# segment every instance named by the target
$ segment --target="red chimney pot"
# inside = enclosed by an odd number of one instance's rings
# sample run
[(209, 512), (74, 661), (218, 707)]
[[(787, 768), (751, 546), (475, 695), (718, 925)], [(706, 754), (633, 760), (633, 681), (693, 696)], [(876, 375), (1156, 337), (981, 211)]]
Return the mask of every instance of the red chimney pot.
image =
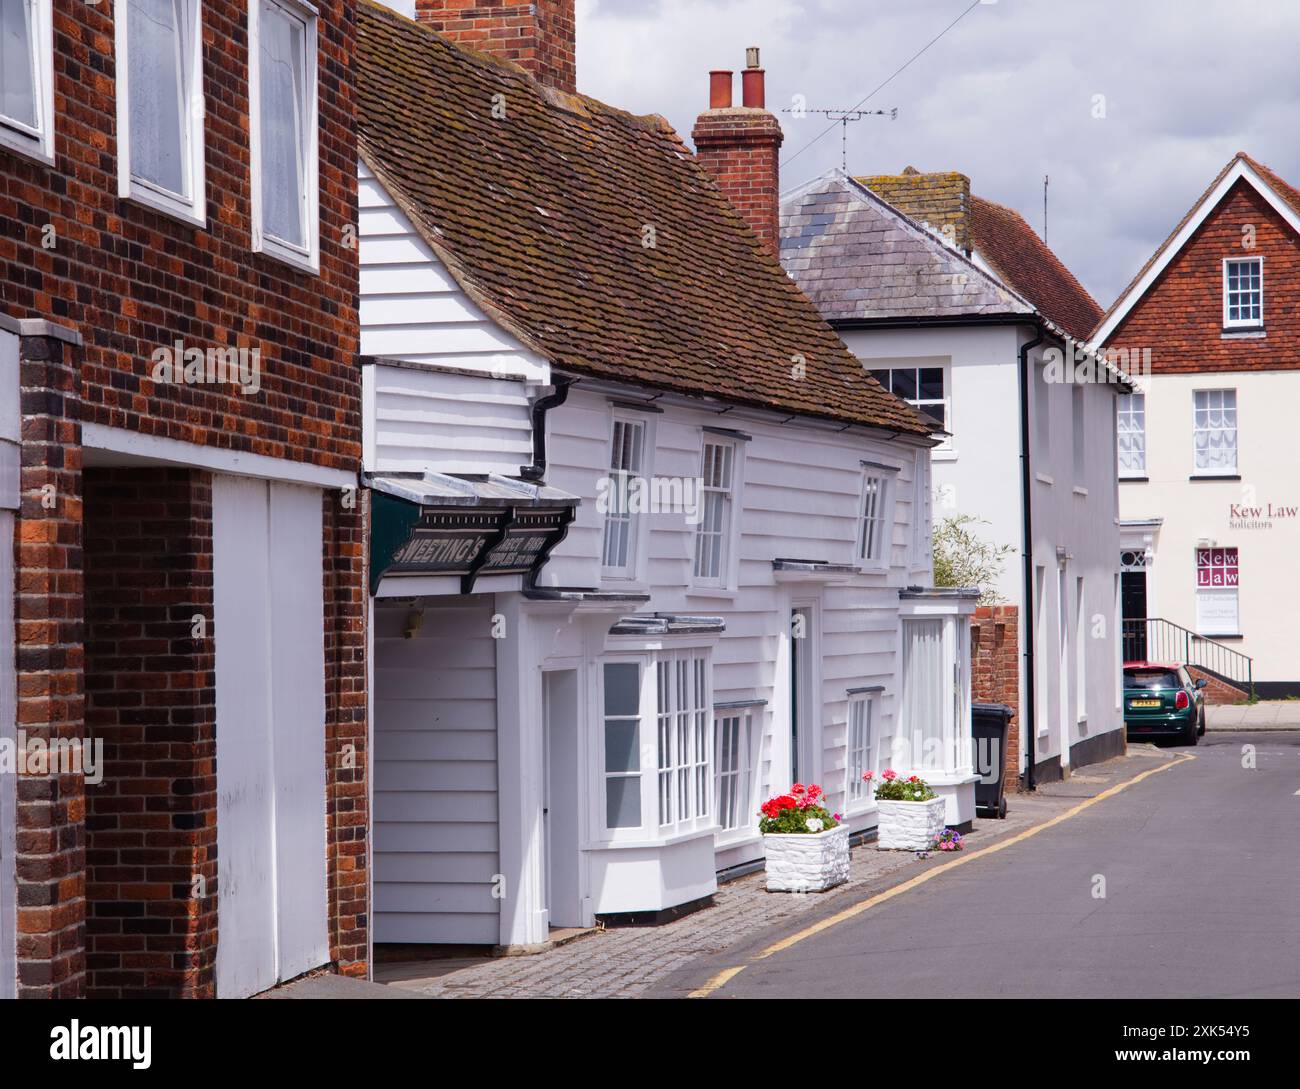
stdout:
[(733, 72), (729, 70), (711, 70), (710, 75), (710, 109), (721, 109), (730, 108), (732, 104)]
[(746, 68), (742, 73), (742, 102), (745, 107), (761, 109), (765, 107), (765, 73), (763, 68)]

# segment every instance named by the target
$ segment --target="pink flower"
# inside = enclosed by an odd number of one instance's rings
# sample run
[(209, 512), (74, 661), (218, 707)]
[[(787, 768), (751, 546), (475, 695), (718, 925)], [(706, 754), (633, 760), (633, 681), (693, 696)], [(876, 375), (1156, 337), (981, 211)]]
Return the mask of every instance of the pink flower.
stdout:
[(887, 769), (882, 774), (882, 778), (888, 781), (892, 781), (897, 778), (897, 773), (891, 769)]
[(875, 774), (871, 771), (866, 771), (862, 776), (862, 780), (865, 782), (870, 782), (873, 778)]

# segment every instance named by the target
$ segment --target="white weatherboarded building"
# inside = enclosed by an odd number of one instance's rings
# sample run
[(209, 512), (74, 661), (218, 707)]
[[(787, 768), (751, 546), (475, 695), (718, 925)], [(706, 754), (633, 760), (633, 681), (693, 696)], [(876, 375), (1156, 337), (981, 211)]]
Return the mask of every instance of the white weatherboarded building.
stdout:
[[(596, 916), (651, 919), (708, 898), (721, 872), (762, 858), (756, 807), (795, 780), (820, 783), (855, 832), (876, 824), (860, 775), (891, 757), (890, 739), (914, 732), (942, 756), (926, 773), (950, 798), (953, 824), (972, 818), (966, 622), (971, 596), (907, 588), (929, 586), (929, 429), (911, 409), (872, 383), (661, 121), (629, 116), (586, 98), (558, 95), (511, 67), (458, 49), (416, 25), (364, 4), (361, 10), (361, 301), (366, 410), (365, 469), (373, 491), (374, 941), (537, 946), (554, 926), (589, 925)], [(495, 93), (507, 96), (513, 122), (503, 126), (478, 107)], [(402, 120), (413, 103), (432, 104), (426, 130), (412, 136)], [(652, 205), (660, 244), (646, 248), (641, 227)], [(510, 177), (476, 170), (479, 155), (503, 164)]]
[(1019, 677), (1006, 692), (976, 689), (977, 698), (1004, 701), (1017, 711), (1011, 744), (1029, 781), (1049, 779), (1122, 751), (1119, 531), (1114, 446), (1116, 401), (1129, 388), (1122, 376), (1081, 351), (1063, 325), (1084, 336), (1100, 312), (1093, 301), (1015, 211), (970, 195), (968, 179), (956, 173), (924, 174), (910, 170), (899, 175), (851, 178), (836, 170), (782, 197), (782, 261), (872, 375), (937, 421), (942, 442), (932, 452), (935, 519), (964, 514), (979, 520), (969, 528), (992, 544), (1013, 547), (993, 591), (1017, 612), (1011, 623), (1019, 651)]

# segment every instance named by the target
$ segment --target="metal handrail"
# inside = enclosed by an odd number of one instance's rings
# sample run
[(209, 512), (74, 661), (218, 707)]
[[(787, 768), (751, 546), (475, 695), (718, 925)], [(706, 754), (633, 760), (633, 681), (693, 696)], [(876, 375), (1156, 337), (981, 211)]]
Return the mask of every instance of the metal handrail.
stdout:
[(1251, 699), (1255, 698), (1253, 679), (1253, 661), (1250, 656), (1163, 618), (1123, 619), (1122, 629), (1124, 660), (1172, 661), (1203, 669), (1248, 690)]

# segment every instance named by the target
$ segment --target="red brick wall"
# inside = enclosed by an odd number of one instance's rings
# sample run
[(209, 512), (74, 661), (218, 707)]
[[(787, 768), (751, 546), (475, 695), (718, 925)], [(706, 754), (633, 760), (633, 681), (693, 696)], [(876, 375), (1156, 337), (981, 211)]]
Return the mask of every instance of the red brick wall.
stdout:
[[(21, 502), (15, 538), (17, 726), (31, 739), (80, 741), (84, 731), (81, 539), (83, 514), (80, 429), (75, 416), (76, 347), (52, 338), (24, 337), (20, 343), (22, 433)], [(20, 994), (35, 997), (76, 997), (84, 976), (84, 785), (80, 774), (37, 768), (17, 778), (16, 839), (18, 985)]]
[(568, 93), (576, 92), (576, 24), (574, 0), (535, 0), (529, 4), (509, 0), (416, 0), (416, 18), (455, 43), (516, 63), (530, 73), (542, 83)]
[[(1300, 367), (1294, 346), (1300, 334), (1300, 252), (1294, 232), (1249, 184), (1239, 180), (1107, 341), (1107, 347), (1150, 350), (1153, 373), (1284, 369)], [(1265, 338), (1223, 338), (1223, 258), (1263, 256)], [(1254, 249), (1244, 247), (1245, 227), (1254, 226)]]
[(104, 781), (87, 785), (87, 997), (213, 997), (217, 927), (216, 725), (213, 618), (211, 473), (196, 470), (135, 467), (85, 471), (86, 733), (104, 742)]
[(1020, 748), (1019, 721), (1019, 679), (1020, 657), (1018, 641), (1018, 607), (1009, 605), (979, 606), (971, 622), (972, 701), (1003, 703), (1017, 710), (1010, 720), (1006, 756), (1007, 788), (1013, 789), (1018, 767)]
[(1193, 679), (1204, 679), (1207, 683), (1204, 692), (1206, 703), (1210, 705), (1221, 705), (1241, 703), (1248, 699), (1248, 693), (1246, 689), (1238, 687), (1190, 664), (1187, 668)]
[[(16, 318), (47, 318), (77, 328), (86, 340), (80, 367), (83, 420), (155, 435), (351, 470), (360, 457), (356, 223), (356, 141), (352, 122), (355, 0), (321, 0), (319, 48), (321, 275), (312, 275), (252, 250), (248, 136), (248, 0), (207, 0), (203, 3), (207, 229), (196, 228), (118, 198), (114, 40), (114, 4), (55, 2), (56, 164), (52, 169), (0, 149), (0, 268), (5, 312)], [(151, 378), (153, 351), (178, 339), (197, 347), (258, 346), (263, 370), (261, 393), (244, 396), (233, 386), (157, 383)]]
[(699, 116), (692, 133), (698, 160), (714, 177), (734, 208), (746, 219), (763, 244), (774, 254), (779, 250), (779, 151), (783, 138), (779, 123), (773, 114), (763, 109), (734, 107), (707, 111)]
[(366, 976), (369, 920), (367, 850), (368, 809), (367, 804), (367, 666), (366, 662), (368, 591), (368, 494), (328, 491), (324, 495), (325, 614), (326, 626), (325, 652), (327, 667), (326, 714), (327, 835), (331, 955), (343, 974)]

